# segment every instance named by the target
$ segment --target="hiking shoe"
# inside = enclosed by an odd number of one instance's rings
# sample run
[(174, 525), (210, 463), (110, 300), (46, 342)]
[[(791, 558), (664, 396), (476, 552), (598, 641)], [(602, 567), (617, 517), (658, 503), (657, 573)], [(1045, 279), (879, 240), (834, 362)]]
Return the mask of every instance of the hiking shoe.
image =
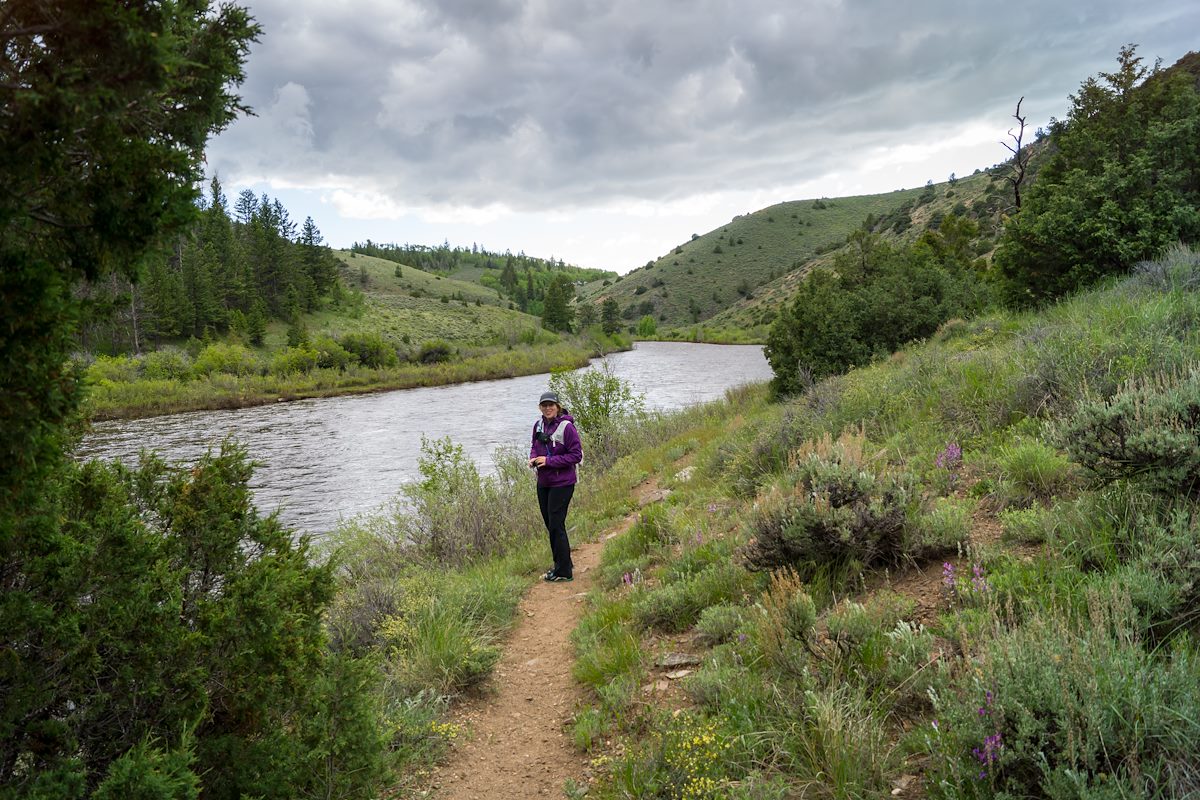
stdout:
[(547, 582), (572, 582), (574, 577), (561, 575), (550, 571), (544, 578)]
[(543, 581), (552, 582), (554, 579), (556, 574), (554, 568), (550, 568), (550, 569), (546, 571), (542, 577)]

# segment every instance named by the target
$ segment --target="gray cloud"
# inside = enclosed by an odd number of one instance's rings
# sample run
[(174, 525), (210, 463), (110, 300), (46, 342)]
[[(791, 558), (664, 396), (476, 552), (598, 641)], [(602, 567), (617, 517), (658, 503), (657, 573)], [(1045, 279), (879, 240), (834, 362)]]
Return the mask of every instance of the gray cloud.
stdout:
[(209, 163), (233, 181), (264, 179), (294, 186), (344, 184), (385, 193), (398, 205), (444, 204), (478, 206), (499, 202), (524, 210), (587, 207), (624, 199), (667, 200), (720, 189), (752, 189), (801, 183), (852, 159), (864, 149), (923, 135), (974, 118), (989, 118), (1002, 129), (1018, 95), (1034, 120), (1065, 113), (1068, 95), (1086, 76), (1111, 64), (1121, 43), (1141, 42), (1143, 55), (1172, 61), (1192, 46), (1187, 32), (1200, 29), (1200, 7), (1164, 0), (1148, 0), (1135, 8), (1117, 0), (1046, 3), (1023, 0), (1002, 4), (940, 0), (912, 5), (892, 1), (678, 0), (427, 0), (327, 3), (314, 0), (252, 0), (251, 9), (266, 31), (251, 55), (244, 94), (259, 116), (240, 120), (212, 144)]

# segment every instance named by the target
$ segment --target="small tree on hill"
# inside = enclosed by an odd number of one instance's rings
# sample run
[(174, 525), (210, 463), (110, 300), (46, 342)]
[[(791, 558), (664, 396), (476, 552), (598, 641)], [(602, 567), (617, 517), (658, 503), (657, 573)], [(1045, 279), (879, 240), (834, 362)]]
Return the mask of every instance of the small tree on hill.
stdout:
[(543, 303), (543, 326), (551, 331), (570, 332), (574, 313), (570, 304), (574, 297), (574, 288), (569, 278), (560, 273), (553, 277), (547, 289)]
[(615, 333), (620, 329), (621, 325), (620, 309), (617, 301), (614, 297), (610, 296), (603, 301), (601, 308), (601, 323), (602, 329), (605, 333), (610, 335)]
[(597, 323), (597, 309), (593, 303), (580, 303), (576, 309), (576, 320), (580, 329), (585, 329)]

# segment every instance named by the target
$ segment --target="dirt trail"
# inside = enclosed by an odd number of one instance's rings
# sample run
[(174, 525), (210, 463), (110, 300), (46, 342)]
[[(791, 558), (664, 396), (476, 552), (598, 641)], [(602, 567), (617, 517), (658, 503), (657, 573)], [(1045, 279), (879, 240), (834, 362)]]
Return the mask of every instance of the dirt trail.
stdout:
[(585, 543), (572, 549), (575, 581), (568, 583), (538, 582), (522, 599), (516, 627), (506, 643), (504, 653), (483, 696), (468, 702), (454, 720), (470, 733), (456, 748), (435, 778), (435, 798), (447, 800), (527, 798), (543, 796), (562, 797), (565, 779), (583, 777), (587, 759), (571, 745), (567, 724), (585, 693), (571, 675), (574, 653), (569, 638), (583, 612), (585, 596), (593, 581), (603, 543)]

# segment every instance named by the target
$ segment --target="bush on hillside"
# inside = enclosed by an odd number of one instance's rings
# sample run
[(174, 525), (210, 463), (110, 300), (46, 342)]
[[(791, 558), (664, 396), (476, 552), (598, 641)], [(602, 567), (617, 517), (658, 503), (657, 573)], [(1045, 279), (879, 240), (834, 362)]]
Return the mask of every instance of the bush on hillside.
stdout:
[(910, 490), (905, 480), (871, 470), (861, 451), (861, 441), (843, 440), (821, 451), (816, 449), (800, 456), (795, 471), (758, 501), (748, 523), (752, 538), (742, 553), (751, 570), (771, 570), (786, 566), (794, 567), (804, 578), (823, 565), (859, 564), (865, 567), (895, 564), (908, 552)]
[(452, 345), (444, 340), (436, 339), (424, 342), (416, 354), (416, 360), (423, 364), (433, 364), (447, 362), (454, 354), (454, 349)]
[(1058, 433), (1061, 442), (1072, 458), (1101, 482), (1125, 479), (1134, 480), (1163, 495), (1183, 494), (1195, 498), (1200, 497), (1200, 372), (1194, 371), (1180, 380), (1160, 379), (1132, 383), (1109, 400), (1083, 401)]
[(271, 361), (270, 370), (271, 374), (281, 376), (308, 373), (318, 366), (320, 356), (316, 350), (305, 346), (296, 347), (290, 346), (275, 354)]
[(399, 363), (395, 348), (378, 334), (374, 333), (350, 333), (341, 337), (338, 341), (342, 348), (354, 355), (363, 366), (370, 368), (383, 368), (395, 366)]
[(765, 353), (775, 375), (772, 384), (777, 393), (792, 394), (805, 390), (811, 380), (837, 374), (892, 352), (907, 342), (932, 335), (947, 319), (970, 315), (985, 306), (988, 292), (973, 265), (971, 242), (978, 229), (974, 222), (951, 216), (945, 219), (940, 232), (927, 231), (915, 244), (897, 248), (881, 242), (877, 236), (861, 230), (851, 237), (850, 247), (838, 253), (831, 269), (815, 269), (801, 283), (790, 305), (785, 305), (771, 327)]
[(317, 366), (322, 368), (344, 370), (358, 362), (358, 357), (346, 349), (335, 340), (327, 336), (318, 336), (313, 340), (312, 348), (317, 354)]

